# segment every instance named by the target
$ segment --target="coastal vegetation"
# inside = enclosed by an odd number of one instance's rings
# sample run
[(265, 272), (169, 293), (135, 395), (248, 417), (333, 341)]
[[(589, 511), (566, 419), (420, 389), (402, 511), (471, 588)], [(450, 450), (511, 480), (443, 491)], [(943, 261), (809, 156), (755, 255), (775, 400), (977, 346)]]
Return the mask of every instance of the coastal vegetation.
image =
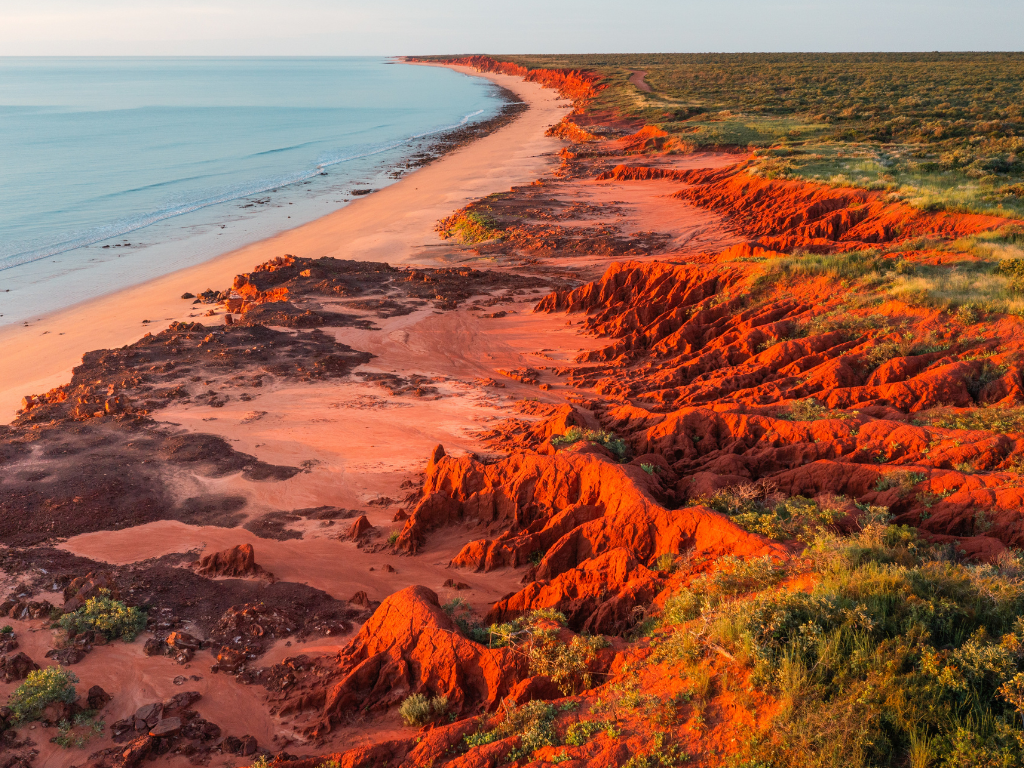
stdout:
[[(499, 58), (530, 68), (588, 69), (601, 75), (599, 90), (586, 107), (596, 113), (612, 113), (665, 130), (682, 150), (706, 147), (750, 149), (756, 154), (758, 174), (770, 179), (800, 178), (832, 185), (884, 190), (888, 196), (926, 210), (974, 211), (1019, 216), (1024, 212), (1024, 53), (917, 53), (795, 54), (688, 54), (509, 56)], [(642, 72), (649, 93), (629, 81), (635, 72)]]

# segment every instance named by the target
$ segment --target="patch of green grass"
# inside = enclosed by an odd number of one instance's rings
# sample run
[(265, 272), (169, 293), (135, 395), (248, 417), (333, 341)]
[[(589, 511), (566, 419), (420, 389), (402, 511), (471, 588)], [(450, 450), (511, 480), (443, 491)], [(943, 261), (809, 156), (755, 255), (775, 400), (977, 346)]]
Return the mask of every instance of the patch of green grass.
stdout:
[(470, 748), (491, 743), (495, 741), (514, 736), (519, 738), (518, 746), (509, 753), (507, 760), (511, 762), (529, 757), (537, 749), (547, 746), (559, 746), (559, 740), (554, 728), (557, 711), (555, 706), (547, 702), (535, 700), (518, 706), (511, 704), (505, 705), (504, 717), (502, 721), (495, 729), (465, 736), (464, 743)]
[(551, 444), (557, 448), (566, 447), (581, 441), (596, 443), (605, 447), (619, 458), (624, 459), (628, 452), (628, 447), (624, 440), (617, 437), (612, 431), (584, 429), (576, 426), (570, 428), (562, 435), (556, 435), (551, 438)]
[(809, 567), (815, 577), (807, 592), (778, 586), (778, 576), (750, 582), (731, 594), (712, 585), (709, 575), (682, 588), (666, 602), (652, 663), (685, 663), (688, 675), (702, 659), (716, 658), (722, 648), (752, 672), (751, 684), (776, 696), (783, 705), (766, 728), (742, 746), (736, 764), (842, 768), (877, 766), (1010, 766), (1024, 761), (1024, 746), (1019, 723), (1024, 710), (1024, 576), (1019, 555), (995, 566), (953, 562), (942, 548), (932, 548), (907, 527), (870, 523), (848, 538), (822, 532), (798, 560), (778, 567), (790, 572)]
[(1011, 407), (994, 405), (992, 406), (974, 408), (960, 412), (946, 411), (933, 412), (928, 420), (931, 425), (954, 430), (982, 430), (1005, 434), (1024, 434), (1024, 407)]
[(898, 471), (885, 474), (877, 480), (874, 489), (879, 492), (895, 488), (900, 489), (904, 494), (909, 493), (912, 488), (925, 480), (927, 476), (923, 473), (919, 472), (903, 471)]
[(814, 398), (807, 398), (790, 404), (786, 412), (779, 414), (777, 418), (798, 422), (837, 419), (843, 420), (855, 418), (856, 413), (830, 410)]
[(798, 496), (779, 500), (773, 497), (762, 488), (752, 485), (746, 485), (719, 490), (716, 494), (696, 500), (712, 509), (731, 518), (744, 529), (777, 540), (807, 540), (819, 531), (832, 525), (845, 514), (841, 511)]
[(587, 743), (594, 734), (604, 730), (607, 726), (607, 722), (594, 720), (579, 720), (568, 727), (565, 734), (564, 743), (569, 746), (581, 746)]
[(483, 645), (489, 644), (490, 632), (478, 622), (466, 600), (460, 597), (454, 597), (443, 605), (442, 609), (455, 623), (464, 636)]
[(94, 722), (94, 713), (86, 712), (80, 712), (73, 717), (72, 721), (63, 720), (58, 723), (58, 735), (51, 738), (51, 742), (65, 749), (74, 748), (83, 748), (93, 737), (102, 736), (105, 725), (104, 721)]
[(440, 222), (436, 228), (442, 239), (451, 239), (456, 238), (467, 244), (471, 245), (505, 237), (505, 231), (499, 224), (484, 213), (478, 210), (463, 209)]
[(624, 764), (622, 768), (670, 768), (683, 765), (690, 761), (690, 756), (681, 746), (672, 743), (668, 735), (662, 732), (654, 734), (650, 747), (641, 752), (634, 755)]
[(446, 714), (448, 709), (448, 698), (444, 696), (436, 696), (428, 698), (424, 693), (414, 693), (405, 699), (399, 709), (399, 714), (406, 725), (412, 727), (421, 727)]

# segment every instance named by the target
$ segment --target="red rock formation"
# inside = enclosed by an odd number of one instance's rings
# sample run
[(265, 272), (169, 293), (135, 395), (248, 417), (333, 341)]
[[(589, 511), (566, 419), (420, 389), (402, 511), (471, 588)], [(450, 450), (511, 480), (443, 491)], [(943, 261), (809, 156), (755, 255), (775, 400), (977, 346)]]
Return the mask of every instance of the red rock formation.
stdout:
[[(537, 310), (587, 312), (586, 328), (611, 338), (609, 345), (581, 357), (592, 365), (567, 373), (569, 383), (633, 402), (603, 411), (602, 423), (628, 439), (636, 453), (664, 457), (666, 498), (681, 503), (732, 486), (755, 482), (786, 495), (844, 494), (862, 502), (890, 507), (899, 521), (918, 525), (928, 536), (989, 539), (963, 545), (987, 558), (997, 555), (1001, 545), (1020, 546), (1024, 538), (1016, 513), (1024, 498), (1013, 473), (1024, 457), (1021, 435), (928, 427), (929, 413), (997, 404), (1008, 407), (1024, 401), (1018, 350), (1021, 321), (1010, 317), (995, 324), (954, 333), (936, 311), (910, 310), (898, 301), (881, 306), (859, 327), (857, 314), (846, 311), (838, 317), (852, 328), (800, 331), (848, 296), (844, 288), (811, 277), (762, 302), (745, 301), (755, 270), (736, 258), (773, 259), (773, 252), (745, 247), (721, 255), (715, 264), (614, 264), (599, 282), (546, 297)], [(822, 412), (794, 422), (790, 406), (809, 397)], [(925, 351), (917, 353), (907, 339), (926, 339)], [(976, 522), (978, 509), (985, 510), (983, 523)], [(908, 424), (911, 415), (922, 424)]]
[(621, 547), (604, 553), (548, 581), (533, 581), (521, 591), (498, 602), (487, 616), (487, 623), (504, 622), (539, 608), (553, 608), (565, 614), (571, 629), (592, 634), (622, 634), (635, 624), (634, 608), (651, 602), (663, 585), (655, 574), (637, 562), (628, 549)]
[[(599, 453), (565, 450), (553, 456), (516, 455), (487, 466), (472, 459), (445, 456), (428, 468), (423, 497), (399, 537), (397, 547), (413, 553), (422, 547), (430, 530), (467, 521), (486, 523), (504, 531), (495, 538), (468, 543), (451, 564), (481, 570), (522, 565), (541, 555), (536, 577), (549, 580), (618, 547), (627, 547), (641, 563), (649, 563), (660, 554), (677, 553), (692, 549), (726, 554), (786, 556), (785, 550), (743, 530), (724, 517), (699, 507), (669, 511), (655, 502), (644, 489), (655, 481), (638, 467), (618, 464)], [(573, 447), (584, 450), (588, 447), (581, 443)]]
[(309, 730), (312, 736), (322, 736), (351, 712), (385, 709), (397, 705), (412, 693), (447, 697), (449, 712), (465, 715), (478, 710), (493, 710), (525, 672), (525, 660), (506, 649), (490, 649), (464, 638), (439, 604), (436, 594), (423, 586), (413, 586), (389, 596), (362, 627), (358, 635), (339, 654), (333, 682), (326, 691), (321, 680), (314, 680), (310, 688), (289, 689), (281, 698), (280, 714), (294, 713), (311, 706), (319, 710), (318, 722)]
[(565, 117), (560, 121), (549, 128), (544, 135), (560, 138), (575, 143), (583, 143), (596, 141), (598, 137), (582, 128), (574, 122), (569, 117)]
[(483, 72), (491, 72), (519, 77), (529, 82), (535, 82), (556, 90), (563, 96), (576, 102), (584, 102), (593, 98), (602, 87), (600, 84), (601, 76), (594, 72), (583, 70), (529, 68), (509, 62), (500, 62), (488, 56), (478, 55), (446, 59), (442, 63), (446, 64), (471, 67)]
[(697, 205), (723, 214), (731, 226), (767, 248), (785, 252), (800, 248), (818, 252), (829, 252), (884, 243), (907, 241), (926, 236), (951, 239), (992, 229), (1011, 223), (1008, 219), (988, 215), (924, 211), (902, 203), (885, 202), (882, 192), (846, 187), (831, 187), (806, 181), (765, 179), (751, 173), (749, 161), (720, 169), (683, 171), (660, 168), (618, 166), (597, 179), (633, 180), (670, 179), (688, 184), (676, 196)]
[(244, 578), (249, 577), (274, 579), (273, 575), (266, 571), (255, 562), (254, 549), (251, 544), (240, 544), (230, 549), (203, 556), (199, 561), (195, 562), (193, 566), (198, 574), (209, 577), (227, 577)]

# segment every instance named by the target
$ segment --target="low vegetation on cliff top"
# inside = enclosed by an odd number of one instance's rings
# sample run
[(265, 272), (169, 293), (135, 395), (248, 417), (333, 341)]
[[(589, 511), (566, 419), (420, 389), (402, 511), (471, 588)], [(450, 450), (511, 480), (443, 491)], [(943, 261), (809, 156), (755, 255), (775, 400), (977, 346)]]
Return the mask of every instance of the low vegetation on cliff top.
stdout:
[[(801, 559), (783, 567), (767, 560), (734, 561), (710, 574), (691, 579), (667, 600), (650, 633), (654, 654), (644, 663), (692, 680), (712, 678), (710, 708), (733, 702), (740, 707), (753, 707), (752, 691), (768, 692), (778, 704), (776, 714), (738, 748), (736, 766), (1011, 766), (1024, 760), (1024, 738), (1020, 726), (1024, 705), (1024, 572), (1019, 557), (1006, 557), (997, 565), (959, 564), (950, 548), (928, 546), (910, 528), (873, 521), (846, 539), (823, 532), (808, 546)], [(680, 720), (699, 730), (695, 705), (683, 709)]]
[[(728, 146), (757, 149), (760, 174), (773, 178), (804, 178), (833, 184), (887, 190), (892, 196), (923, 208), (983, 211), (1019, 217), (1024, 208), (1024, 53), (859, 54), (671, 54), (523, 56), (501, 58), (529, 67), (592, 69), (602, 75), (606, 86), (591, 103), (592, 110), (611, 110), (644, 123), (657, 125), (689, 147)], [(642, 71), (652, 92), (644, 92), (628, 81), (634, 71)]]

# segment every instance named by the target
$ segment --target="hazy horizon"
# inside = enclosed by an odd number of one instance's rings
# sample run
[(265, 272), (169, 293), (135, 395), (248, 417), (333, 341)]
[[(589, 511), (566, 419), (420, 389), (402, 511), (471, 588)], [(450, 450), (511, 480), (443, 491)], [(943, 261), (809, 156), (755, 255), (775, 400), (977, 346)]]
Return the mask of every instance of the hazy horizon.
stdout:
[(1019, 28), (1024, 22), (1024, 4), (1007, 0), (977, 0), (968, 11), (958, 0), (868, 0), (856, 5), (836, 0), (794, 0), (769, 4), (755, 0), (722, 0), (713, 6), (701, 1), (637, 0), (626, 10), (621, 3), (604, 0), (521, 0), (514, 4), (458, 0), (443, 3), (408, 0), (380, 0), (371, 7), (351, 0), (294, 0), (287, 9), (268, 0), (211, 0), (207, 3), (112, 0), (38, 0), (30, 6), (8, 0), (0, 0), (0, 56), (382, 56), (474, 52), (520, 53), (831, 52), (1021, 51)]

